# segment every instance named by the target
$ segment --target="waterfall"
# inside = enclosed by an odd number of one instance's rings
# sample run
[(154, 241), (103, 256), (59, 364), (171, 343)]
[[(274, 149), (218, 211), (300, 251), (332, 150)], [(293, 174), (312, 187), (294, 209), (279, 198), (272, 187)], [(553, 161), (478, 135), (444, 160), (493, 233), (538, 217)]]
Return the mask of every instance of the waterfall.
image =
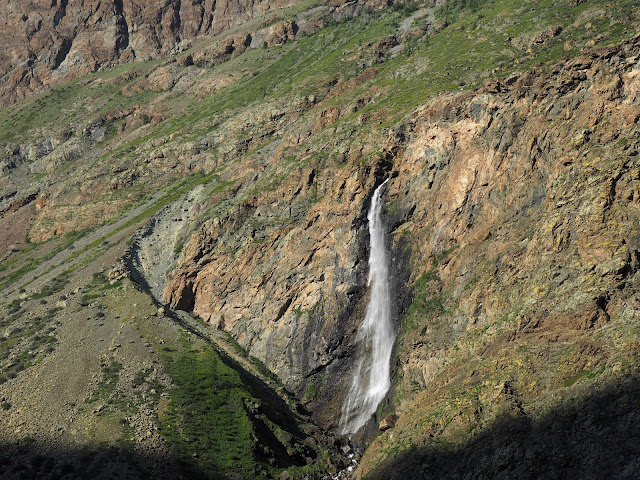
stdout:
[(368, 216), (370, 239), (370, 250), (368, 284), (371, 290), (369, 303), (366, 310), (365, 318), (358, 331), (356, 338), (358, 357), (351, 386), (342, 407), (342, 413), (340, 423), (342, 434), (354, 434), (369, 420), (388, 391), (390, 384), (390, 360), (395, 337), (391, 318), (388, 264), (384, 239), (384, 230), (381, 213), (381, 193), (383, 186), (387, 183), (388, 179), (375, 190)]

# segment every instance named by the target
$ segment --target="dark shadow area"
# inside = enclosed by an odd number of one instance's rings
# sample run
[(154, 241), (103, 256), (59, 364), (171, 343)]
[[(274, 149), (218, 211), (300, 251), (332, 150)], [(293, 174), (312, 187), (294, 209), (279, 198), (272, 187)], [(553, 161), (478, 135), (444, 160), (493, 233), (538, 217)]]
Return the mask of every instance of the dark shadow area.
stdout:
[(142, 453), (125, 446), (116, 446), (102, 445), (95, 448), (79, 448), (59, 446), (53, 446), (54, 440), (40, 441), (27, 437), (22, 442), (15, 444), (0, 440), (0, 478), (5, 480), (92, 479), (194, 479), (207, 478), (192, 465), (185, 464), (158, 453)]
[(502, 417), (464, 443), (455, 445), (443, 443), (439, 438), (430, 438), (426, 445), (401, 452), (383, 462), (368, 476), (366, 480), (419, 479), (594, 479), (640, 479), (640, 375), (636, 375), (620, 383), (604, 386), (583, 397), (567, 398), (539, 418), (531, 418), (524, 414)]

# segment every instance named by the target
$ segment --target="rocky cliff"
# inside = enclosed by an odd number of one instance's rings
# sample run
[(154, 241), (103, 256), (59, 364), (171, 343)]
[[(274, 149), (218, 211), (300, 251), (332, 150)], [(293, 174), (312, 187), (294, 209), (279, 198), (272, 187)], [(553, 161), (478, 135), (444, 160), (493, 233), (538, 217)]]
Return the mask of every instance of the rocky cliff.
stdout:
[[(196, 44), (202, 45), (202, 38), (223, 37), (212, 51), (196, 53), (202, 64), (219, 63), (224, 56), (250, 46), (257, 47), (263, 44), (278, 44), (294, 37), (299, 28), (295, 21), (285, 18), (292, 13), (282, 9), (300, 2), (290, 0), (267, 1), (259, 0), (198, 0), (194, 1), (170, 0), (155, 1), (147, 0), (122, 1), (80, 0), (35, 0), (26, 5), (19, 2), (8, 1), (0, 5), (0, 41), (5, 47), (0, 56), (0, 105), (7, 105), (50, 87), (77, 78), (90, 72), (107, 69), (120, 64), (156, 59), (187, 50)], [(338, 16), (350, 16), (364, 8), (383, 8), (387, 3), (380, 0), (363, 0), (352, 2), (332, 1), (330, 7), (338, 10)], [(239, 37), (236, 28), (256, 19), (249, 28), (241, 28)], [(287, 20), (274, 25), (274, 20), (281, 16)]]
[[(498, 0), (491, 2), (452, 2), (440, 10), (410, 2), (336, 2), (302, 5), (220, 32), (192, 30), (202, 43), (183, 53), (167, 43), (165, 58), (104, 69), (3, 110), (0, 203), (3, 225), (15, 226), (2, 242), (13, 242), (1, 266), (8, 339), (0, 367), (8, 380), (0, 389), (11, 404), (32, 390), (30, 352), (42, 352), (41, 362), (48, 369), (69, 356), (45, 354), (28, 326), (40, 298), (69, 303), (95, 320), (81, 336), (61, 336), (60, 351), (77, 341), (124, 365), (125, 378), (115, 388), (135, 404), (134, 365), (114, 332), (112, 351), (102, 345), (104, 325), (136, 327), (149, 365), (156, 361), (168, 395), (159, 399), (147, 393), (144, 410), (160, 429), (146, 440), (137, 418), (96, 377), (86, 386), (87, 373), (71, 373), (90, 400), (105, 391), (106, 419), (135, 427), (139, 445), (165, 445), (200, 469), (230, 464), (227, 475), (320, 476), (344, 467), (332, 450), (351, 447), (322, 433), (336, 428), (354, 364), (356, 332), (369, 298), (367, 213), (375, 187), (389, 178), (383, 199), (397, 336), (393, 360), (393, 387), (373, 418), (355, 439), (362, 447), (358, 478), (563, 478), (634, 477), (638, 470), (633, 428), (637, 421), (639, 219), (640, 75), (637, 7), (631, 2), (537, 2), (520, 5)], [(252, 381), (220, 403), (233, 410), (244, 447), (222, 448), (215, 435), (195, 435), (187, 418), (217, 419), (199, 391), (213, 392), (226, 375), (205, 375), (198, 369), (213, 365), (207, 345), (229, 357), (241, 379)], [(34, 426), (12, 407), (4, 425), (43, 434)], [(80, 300), (74, 292), (92, 273), (111, 282), (94, 284)], [(232, 458), (201, 455), (205, 449), (251, 453)], [(104, 423), (79, 407), (79, 418), (93, 429)], [(66, 290), (52, 279), (64, 271), (76, 283)], [(53, 314), (60, 324), (71, 324), (63, 305)], [(202, 411), (188, 411), (186, 397), (202, 401)]]
[[(387, 201), (387, 215), (397, 288), (396, 316), (404, 333), (397, 348), (398, 412), (421, 408), (410, 392), (457, 378), (466, 389), (479, 388), (489, 378), (497, 382), (491, 368), (501, 369), (500, 376), (529, 401), (546, 395), (584, 371), (602, 372), (623, 360), (610, 340), (591, 341), (593, 331), (631, 321), (636, 301), (632, 282), (638, 267), (637, 195), (636, 176), (638, 96), (637, 40), (626, 44), (541, 70), (486, 83), (479, 91), (440, 98), (422, 107), (411, 121), (392, 131), (382, 153), (369, 164), (347, 163), (339, 174), (313, 164), (289, 174), (284, 181), (206, 223), (189, 241), (164, 296), (173, 307), (188, 310), (233, 335), (286, 381), (289, 387), (314, 404), (313, 392), (326, 391), (314, 406), (322, 411), (329, 397), (336, 403), (321, 416), (334, 426), (341, 396), (340, 374), (348, 365), (354, 335), (366, 298), (365, 279), (367, 251), (365, 214), (373, 187), (386, 176), (391, 177)], [(533, 374), (548, 369), (557, 348), (575, 357), (556, 374)], [(475, 360), (471, 372), (462, 367), (467, 358), (483, 358), (483, 371)], [(530, 360), (510, 358), (513, 348)], [(406, 279), (413, 289), (403, 291)]]
[[(463, 472), (490, 475), (498, 469), (503, 477), (538, 475), (544, 470), (550, 479), (572, 474), (586, 479), (606, 474), (606, 466), (592, 459), (603, 447), (621, 478), (630, 466), (627, 448), (613, 446), (629, 422), (637, 421), (637, 401), (622, 407), (616, 397), (638, 389), (633, 376), (637, 344), (639, 245), (638, 217), (639, 79), (637, 56), (640, 41), (636, 40), (552, 67), (488, 83), (479, 91), (440, 99), (425, 106), (406, 127), (406, 150), (395, 163), (398, 174), (391, 185), (389, 199), (393, 208), (411, 215), (393, 226), (395, 239), (410, 238), (413, 265), (428, 265), (412, 271), (413, 302), (403, 318), (404, 337), (399, 341), (395, 428), (379, 437), (365, 456), (359, 475), (363, 478), (389, 450), (415, 452), (389, 462), (370, 478), (403, 478), (436, 470), (439, 478), (452, 478)], [(559, 447), (563, 436), (572, 438), (572, 448), (543, 465), (547, 444)], [(471, 453), (484, 439), (495, 444), (496, 454)], [(440, 460), (456, 449), (469, 453), (468, 461)], [(581, 379), (590, 379), (596, 386), (580, 385)], [(581, 407), (569, 400), (586, 397)], [(603, 429), (591, 438), (592, 429)]]
[(179, 0), (150, 1), (140, 0), (131, 1), (37, 0), (30, 3), (28, 7), (20, 2), (4, 2), (0, 7), (0, 40), (5, 47), (0, 59), (0, 98), (5, 104), (14, 102), (48, 85), (75, 78), (84, 74), (122, 63), (158, 58), (168, 53), (185, 50), (201, 35), (214, 35), (291, 3), (286, 1), (225, 1), (201, 0), (193, 2), (183, 2)]

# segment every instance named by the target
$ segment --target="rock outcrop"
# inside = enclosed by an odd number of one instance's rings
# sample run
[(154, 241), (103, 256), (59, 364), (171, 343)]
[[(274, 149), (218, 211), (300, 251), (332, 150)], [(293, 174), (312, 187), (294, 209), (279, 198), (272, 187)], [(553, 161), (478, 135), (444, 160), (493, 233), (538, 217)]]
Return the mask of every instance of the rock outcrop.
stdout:
[[(79, 0), (33, 0), (27, 6), (19, 2), (3, 2), (0, 6), (0, 43), (5, 47), (0, 54), (0, 105), (11, 104), (47, 87), (77, 78), (88, 73), (125, 63), (155, 59), (190, 48), (199, 37), (223, 34), (240, 25), (298, 2), (294, 0), (267, 1), (263, 0), (199, 0), (188, 2), (177, 0), (135, 0), (131, 1)], [(234, 51), (241, 51), (252, 43), (252, 36), (245, 33), (222, 40), (220, 45), (208, 54), (208, 58), (201, 58), (201, 65), (212, 65), (220, 62), (216, 58)], [(340, 0), (329, 6), (337, 18), (351, 17), (365, 9), (380, 9), (387, 6), (387, 1), (377, 0), (346, 1)], [(298, 29), (296, 22), (290, 19), (270, 25), (266, 34), (256, 34), (269, 45), (281, 44), (294, 37)], [(255, 35), (264, 22), (268, 25), (274, 21), (265, 17), (252, 28)], [(262, 46), (255, 41), (254, 46)]]
[(178, 52), (189, 46), (190, 42), (202, 35), (214, 35), (293, 2), (287, 1), (240, 0), (183, 2), (178, 0), (153, 1), (149, 0), (115, 1), (36, 0), (29, 3), (28, 9), (20, 2), (3, 2), (0, 6), (0, 41), (4, 47), (0, 57), (0, 101), (5, 104), (15, 102), (48, 85), (121, 63), (157, 58), (170, 52)]
[[(207, 222), (188, 242), (175, 276), (165, 289), (165, 300), (174, 308), (189, 310), (221, 329), (231, 332), (243, 346), (281, 376), (290, 388), (304, 396), (306, 386), (313, 384), (318, 392), (326, 389), (339, 391), (341, 373), (346, 367), (341, 360), (350, 346), (344, 340), (353, 336), (358, 316), (352, 313), (362, 308), (363, 286), (366, 275), (366, 209), (352, 206), (365, 204), (375, 180), (372, 172), (355, 170), (338, 182), (329, 172), (310, 167), (295, 172), (275, 191), (259, 195), (253, 200)], [(330, 424), (338, 419), (339, 403), (334, 402), (325, 419)], [(317, 400), (309, 391), (307, 401)], [(341, 398), (333, 396), (332, 400), (339, 402)]]

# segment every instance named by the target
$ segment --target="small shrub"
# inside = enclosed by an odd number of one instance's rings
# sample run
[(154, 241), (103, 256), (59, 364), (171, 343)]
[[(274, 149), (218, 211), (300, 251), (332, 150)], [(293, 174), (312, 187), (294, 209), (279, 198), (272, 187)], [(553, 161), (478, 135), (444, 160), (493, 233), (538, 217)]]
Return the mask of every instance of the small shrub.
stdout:
[(136, 388), (140, 386), (144, 383), (147, 376), (147, 373), (143, 370), (139, 370), (136, 374), (133, 380), (133, 387)]
[(23, 446), (28, 447), (34, 444), (35, 442), (35, 438), (28, 436), (23, 438), (21, 443), (22, 443)]

